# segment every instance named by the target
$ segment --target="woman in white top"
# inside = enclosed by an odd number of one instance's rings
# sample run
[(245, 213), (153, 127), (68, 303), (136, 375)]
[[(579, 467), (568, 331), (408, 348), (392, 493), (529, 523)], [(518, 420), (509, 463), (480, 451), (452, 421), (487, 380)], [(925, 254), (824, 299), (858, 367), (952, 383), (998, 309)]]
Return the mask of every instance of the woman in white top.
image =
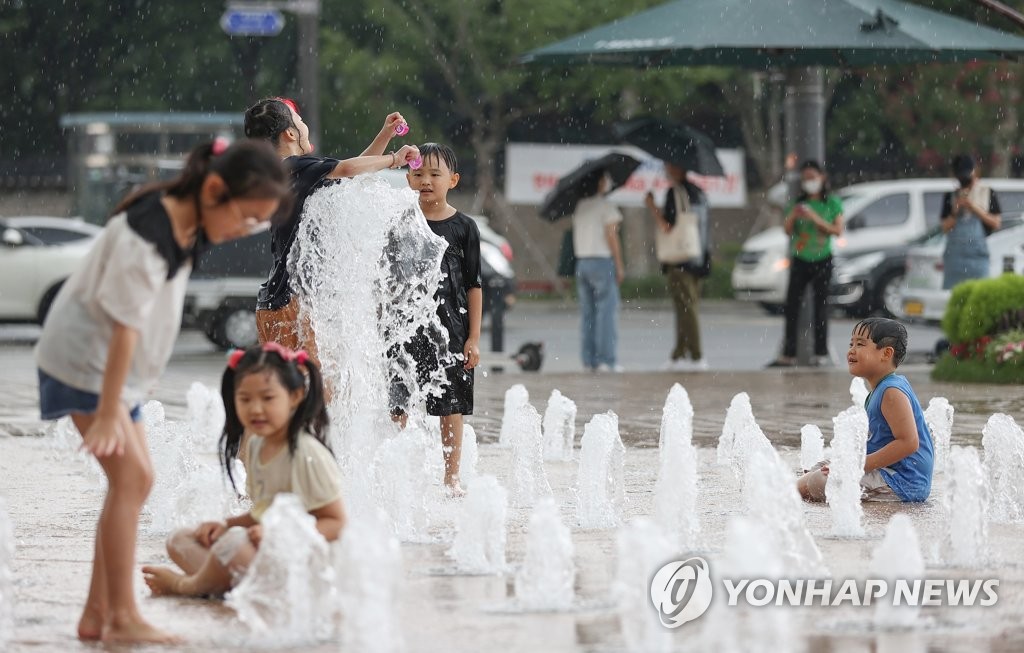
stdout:
[(585, 199), (580, 200), (572, 217), (574, 250), (576, 258), (576, 280), (581, 312), (581, 358), (586, 371), (621, 372), (622, 368), (617, 361), (617, 346), (619, 286), (625, 277), (618, 232), (622, 219), (620, 211), (603, 196), (609, 186), (605, 171), (597, 171), (582, 181), (582, 194)]
[(171, 182), (145, 187), (126, 198), (117, 209), (80, 268), (64, 283), (47, 317), (36, 351), (42, 418), (56, 419), (69, 415), (83, 438), (83, 448), (96, 456), (108, 479), (108, 490), (98, 522), (93, 570), (88, 599), (78, 626), (79, 639), (130, 642), (167, 642), (175, 639), (147, 623), (138, 612), (133, 586), (138, 515), (152, 485), (153, 473), (138, 406), (163, 372), (179, 330), (185, 289), (196, 250), (204, 242), (218, 243), (245, 236), (267, 223), (290, 192), (287, 172), (269, 144), (245, 140), (228, 147), (224, 140), (198, 146), (190, 155), (181, 176)]

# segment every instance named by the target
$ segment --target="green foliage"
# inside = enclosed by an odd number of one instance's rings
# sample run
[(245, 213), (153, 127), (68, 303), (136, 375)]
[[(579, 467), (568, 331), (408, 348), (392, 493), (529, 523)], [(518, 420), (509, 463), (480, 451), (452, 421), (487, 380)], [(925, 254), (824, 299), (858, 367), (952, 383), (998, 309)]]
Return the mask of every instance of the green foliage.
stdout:
[(1024, 363), (1019, 362), (1001, 365), (994, 365), (986, 360), (972, 359), (958, 359), (946, 353), (937, 362), (932, 371), (932, 379), (938, 381), (977, 383), (1006, 384), (1024, 384)]
[(1007, 315), (1016, 313), (1024, 309), (1024, 276), (1008, 273), (995, 278), (969, 281), (955, 287), (942, 322), (943, 331), (952, 343), (961, 343), (976, 340), (985, 336), (994, 335), (999, 331), (1001, 322)]

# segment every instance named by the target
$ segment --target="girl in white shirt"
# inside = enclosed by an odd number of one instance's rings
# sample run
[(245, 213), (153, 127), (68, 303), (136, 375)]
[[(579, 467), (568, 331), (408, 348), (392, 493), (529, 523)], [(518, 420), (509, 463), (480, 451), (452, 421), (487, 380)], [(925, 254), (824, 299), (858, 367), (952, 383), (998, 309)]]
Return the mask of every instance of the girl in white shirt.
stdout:
[(36, 351), (39, 379), (41, 413), (45, 420), (69, 416), (83, 438), (83, 448), (96, 456), (106, 475), (108, 490), (98, 522), (92, 577), (87, 601), (77, 628), (79, 639), (130, 642), (167, 642), (176, 639), (145, 622), (138, 610), (132, 585), (139, 513), (152, 485), (153, 473), (138, 405), (163, 373), (179, 329), (185, 290), (195, 253), (204, 242), (218, 243), (248, 235), (268, 222), (290, 192), (287, 173), (269, 144), (243, 140), (231, 146), (220, 140), (198, 146), (189, 156), (182, 174), (173, 181), (147, 186), (128, 196), (118, 207), (82, 265), (62, 287), (47, 318)]

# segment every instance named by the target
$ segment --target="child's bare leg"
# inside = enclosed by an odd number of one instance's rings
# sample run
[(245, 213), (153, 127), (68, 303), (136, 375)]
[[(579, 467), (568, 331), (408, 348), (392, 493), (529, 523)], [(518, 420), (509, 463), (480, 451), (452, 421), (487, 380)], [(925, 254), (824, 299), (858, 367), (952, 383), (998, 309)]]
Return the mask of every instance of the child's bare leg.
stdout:
[(444, 483), (454, 494), (462, 494), (462, 489), (459, 483), (459, 477), (463, 431), (463, 417), (460, 413), (440, 417), (440, 422), (442, 442), (442, 448), (445, 464), (445, 472)]
[(234, 580), (244, 574), (256, 553), (255, 547), (251, 544), (246, 530), (240, 527), (234, 527), (225, 532), (205, 554), (205, 558), (202, 564), (194, 573), (182, 574), (166, 567), (146, 566), (142, 569), (147, 584), (155, 595), (174, 595), (189, 596), (218, 595), (228, 591), (232, 587)]
[(179, 529), (171, 534), (167, 540), (166, 546), (169, 557), (187, 574), (194, 574), (200, 569), (210, 554), (210, 550), (202, 545), (196, 538), (194, 529)]
[(105, 616), (101, 639), (107, 641), (167, 643), (175, 641), (174, 637), (153, 627), (141, 617), (135, 599), (133, 585), (137, 533), (139, 513), (153, 483), (153, 472), (145, 442), (145, 435), (142, 424), (137, 423), (127, 437), (123, 456), (114, 455), (98, 459), (108, 478), (108, 492), (100, 519), (99, 536), (107, 596)]
[(800, 477), (797, 482), (797, 488), (802, 498), (808, 501), (821, 502), (826, 500), (825, 487), (827, 483), (827, 475), (820, 469), (813, 469)]
[[(83, 640), (99, 640), (102, 635), (103, 625), (108, 611), (105, 567), (103, 563), (103, 550), (101, 544), (102, 540), (100, 530), (102, 519), (98, 519), (94, 547), (94, 555), (92, 572), (87, 600), (77, 628), (78, 637)], [(94, 419), (92, 415), (72, 414), (71, 419), (80, 434), (84, 436)]]

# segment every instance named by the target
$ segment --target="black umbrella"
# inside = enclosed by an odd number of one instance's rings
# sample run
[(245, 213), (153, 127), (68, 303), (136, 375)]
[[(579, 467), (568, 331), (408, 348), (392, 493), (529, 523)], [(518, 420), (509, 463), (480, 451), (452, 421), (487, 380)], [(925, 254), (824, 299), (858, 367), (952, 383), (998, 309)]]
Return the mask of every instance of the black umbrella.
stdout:
[(588, 160), (559, 180), (556, 186), (544, 199), (540, 208), (540, 215), (548, 220), (553, 221), (573, 213), (582, 196), (584, 182), (594, 175), (606, 172), (611, 180), (610, 192), (625, 183), (640, 164), (640, 161), (628, 155), (616, 152), (611, 152), (599, 158)]
[(667, 123), (653, 118), (643, 118), (616, 125), (615, 131), (622, 140), (643, 150), (667, 163), (672, 163), (686, 170), (706, 176), (725, 176), (724, 170), (716, 155), (714, 142), (704, 133), (684, 125)]

